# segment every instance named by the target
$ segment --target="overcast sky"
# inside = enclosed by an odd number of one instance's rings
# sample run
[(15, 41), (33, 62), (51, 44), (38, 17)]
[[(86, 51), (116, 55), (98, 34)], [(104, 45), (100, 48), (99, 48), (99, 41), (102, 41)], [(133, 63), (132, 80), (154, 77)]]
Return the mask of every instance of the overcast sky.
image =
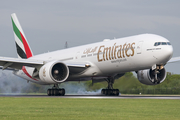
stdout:
[[(63, 49), (67, 40), (68, 46), (71, 47), (90, 43), (102, 41), (104, 39), (109, 39), (118, 38), (140, 34), (147, 33), (151, 33), (160, 35), (166, 38), (170, 41), (173, 46), (174, 50), (174, 56), (180, 56), (180, 6), (180, 0), (111, 0), (91, 0), (87, 1), (83, 0), (30, 0), (32, 1), (16, 0), (12, 1), (6, 0), (0, 0), (0, 39), (1, 43), (0, 52), (0, 56), (13, 57), (17, 57), (11, 20), (10, 16), (12, 13), (16, 13), (28, 41), (34, 54), (38, 54), (59, 49)], [(175, 64), (170, 64), (166, 66), (167, 71), (180, 74), (180, 62)]]

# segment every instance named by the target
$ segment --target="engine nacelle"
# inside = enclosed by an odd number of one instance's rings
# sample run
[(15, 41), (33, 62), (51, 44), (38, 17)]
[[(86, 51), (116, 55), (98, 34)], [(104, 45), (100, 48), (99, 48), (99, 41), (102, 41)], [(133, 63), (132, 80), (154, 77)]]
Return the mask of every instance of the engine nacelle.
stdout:
[(49, 62), (42, 66), (39, 71), (39, 75), (40, 79), (44, 81), (44, 82), (51, 83), (61, 83), (65, 81), (66, 81), (67, 77), (68, 79), (69, 73), (69, 69), (66, 65), (66, 64), (63, 63), (58, 61), (51, 61), (53, 62)]
[(166, 77), (166, 71), (164, 67), (163, 69), (159, 70), (157, 74), (157, 80), (155, 80), (155, 71), (151, 69), (141, 70), (137, 72), (137, 76), (139, 81), (144, 84), (149, 85), (154, 85), (162, 83), (165, 79)]

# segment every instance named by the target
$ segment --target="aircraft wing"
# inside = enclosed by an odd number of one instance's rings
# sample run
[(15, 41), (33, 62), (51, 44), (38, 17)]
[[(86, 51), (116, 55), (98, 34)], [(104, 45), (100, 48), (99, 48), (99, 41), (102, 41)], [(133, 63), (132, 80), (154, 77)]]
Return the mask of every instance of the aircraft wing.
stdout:
[(0, 57), (0, 65), (3, 70), (6, 69), (12, 70), (15, 69), (20, 69), (18, 70), (22, 69), (23, 66), (36, 67), (40, 65), (41, 66), (44, 64), (43, 61), (36, 60), (26, 59), (13, 58), (5, 57)]
[(171, 58), (168, 62), (168, 63), (179, 62), (180, 62), (180, 57), (175, 57)]
[[(40, 68), (42, 66), (47, 62), (39, 60), (27, 59), (12, 58), (8, 57), (0, 57), (0, 69), (15, 70), (21, 70), (23, 66), (33, 67), (37, 68), (38, 67)], [(64, 63), (69, 67), (70, 71), (74, 73), (74, 71), (79, 72), (83, 70), (88, 67), (90, 67), (90, 65), (85, 63), (77, 63), (79, 64), (75, 63), (76, 64), (72, 63)]]

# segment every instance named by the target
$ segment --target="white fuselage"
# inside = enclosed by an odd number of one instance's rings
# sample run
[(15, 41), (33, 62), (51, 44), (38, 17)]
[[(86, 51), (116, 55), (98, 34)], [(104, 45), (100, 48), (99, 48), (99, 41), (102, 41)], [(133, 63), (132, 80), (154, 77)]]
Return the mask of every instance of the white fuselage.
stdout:
[[(152, 34), (143, 34), (141, 35), (133, 36), (129, 37), (100, 42), (81, 46), (65, 49), (47, 53), (34, 56), (28, 59), (42, 60), (47, 62), (50, 61), (60, 61), (66, 64), (87, 64), (85, 63), (92, 65), (88, 69), (81, 74), (74, 75), (70, 75), (67, 81), (76, 81), (85, 80), (96, 77), (103, 77), (114, 76), (114, 75), (132, 71), (136, 71), (146, 69), (151, 69), (153, 65), (165, 65), (169, 61), (173, 53), (173, 46), (166, 44), (170, 42), (166, 39), (160, 36)], [(34, 82), (41, 84), (55, 84), (53, 83), (45, 83), (39, 79), (32, 79), (33, 68), (27, 68), (27, 73), (25, 74), (22, 70), (15, 72), (15, 74), (28, 80)], [(161, 42), (167, 43), (163, 45), (159, 45), (155, 46), (155, 42)], [(26, 76), (28, 72), (29, 76)]]

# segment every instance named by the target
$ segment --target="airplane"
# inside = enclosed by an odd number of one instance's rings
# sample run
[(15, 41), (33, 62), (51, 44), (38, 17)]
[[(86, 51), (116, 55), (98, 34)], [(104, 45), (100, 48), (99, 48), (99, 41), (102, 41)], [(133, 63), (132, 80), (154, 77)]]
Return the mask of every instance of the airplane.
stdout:
[(166, 71), (164, 66), (168, 63), (180, 61), (180, 57), (172, 58), (173, 52), (173, 48), (169, 41), (165, 38), (161, 36), (153, 34), (143, 34), (127, 37), (110, 40), (111, 39), (106, 39), (100, 42), (69, 48), (46, 53), (37, 55), (33, 55), (33, 53), (29, 45), (21, 26), (15, 13), (14, 12), (11, 16), (14, 35), (18, 58), (0, 57), (0, 65), (2, 70), (12, 70), (14, 74), (28, 81), (43, 85), (53, 85), (52, 88), (47, 90), (47, 95), (52, 96), (65, 96), (65, 88), (59, 88), (59, 85), (64, 82), (73, 81), (82, 81), (91, 80), (95, 83), (96, 82), (107, 81), (108, 85), (107, 88), (101, 90), (101, 94), (106, 95), (112, 95), (119, 96), (119, 89), (113, 89), (114, 81), (122, 76), (127, 72), (136, 71), (138, 80), (143, 84), (150, 85), (156, 85), (161, 83), (165, 80), (166, 76)]

